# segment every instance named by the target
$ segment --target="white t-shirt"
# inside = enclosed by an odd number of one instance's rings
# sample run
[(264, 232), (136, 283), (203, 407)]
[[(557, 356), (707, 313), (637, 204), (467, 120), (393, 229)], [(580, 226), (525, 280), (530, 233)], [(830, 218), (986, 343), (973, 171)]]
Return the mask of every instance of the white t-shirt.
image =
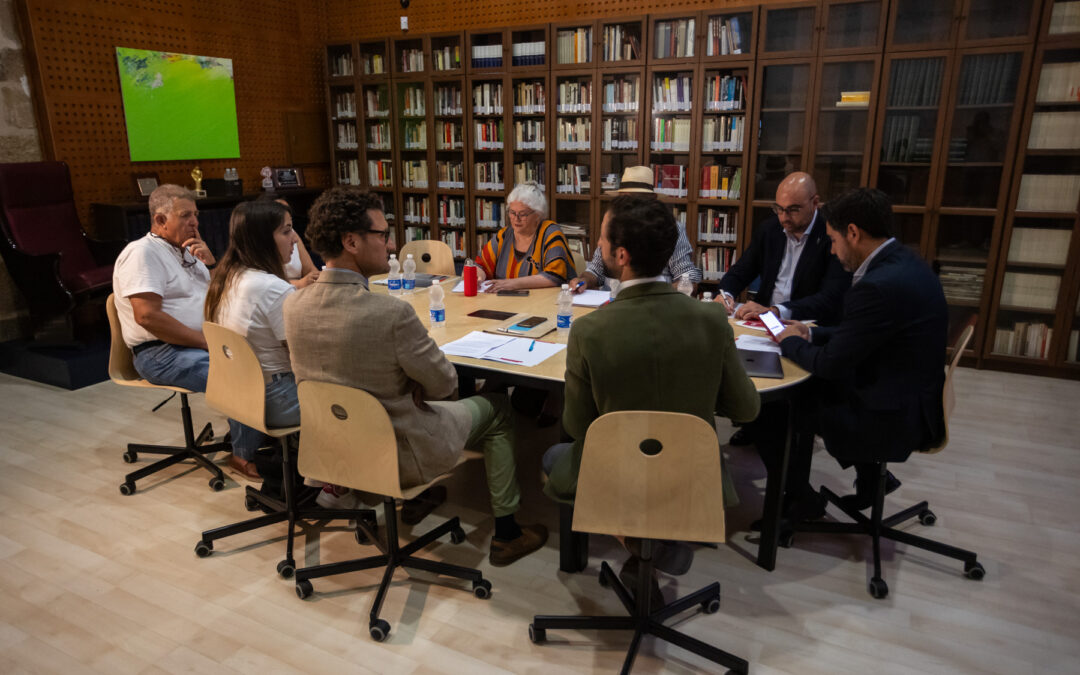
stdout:
[[(206, 266), (188, 252), (184, 252), (164, 239), (149, 234), (128, 244), (120, 254), (114, 266), (113, 287), (118, 314), (125, 341), (131, 347), (160, 338), (136, 324), (129, 296), (141, 293), (153, 293), (162, 297), (162, 310), (189, 328), (202, 332), (203, 309), (210, 276)], [(189, 265), (184, 267), (182, 260)]]
[(286, 297), (296, 290), (291, 284), (272, 274), (249, 268), (238, 274), (226, 290), (219, 306), (218, 323), (246, 337), (253, 349), (266, 375), (291, 371), (289, 352), (283, 344), (285, 337), (282, 306)]
[(291, 256), (288, 262), (284, 265), (284, 269), (286, 277), (291, 280), (300, 279), (302, 270), (302, 262), (299, 255), (297, 244), (294, 243), (292, 249)]

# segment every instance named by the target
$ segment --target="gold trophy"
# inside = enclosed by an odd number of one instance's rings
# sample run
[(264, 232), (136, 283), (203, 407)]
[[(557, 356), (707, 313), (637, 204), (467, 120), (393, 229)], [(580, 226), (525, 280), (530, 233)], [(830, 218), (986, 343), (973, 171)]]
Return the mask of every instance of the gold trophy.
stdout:
[(197, 198), (204, 198), (207, 196), (206, 191), (202, 189), (202, 184), (203, 173), (197, 165), (191, 172), (190, 174), (195, 184), (195, 193)]

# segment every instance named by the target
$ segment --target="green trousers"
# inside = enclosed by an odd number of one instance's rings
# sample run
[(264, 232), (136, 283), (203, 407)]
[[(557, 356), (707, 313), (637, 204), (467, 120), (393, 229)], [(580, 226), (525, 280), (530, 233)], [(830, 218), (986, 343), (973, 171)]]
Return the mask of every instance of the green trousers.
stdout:
[(520, 492), (516, 477), (516, 465), (513, 438), (513, 416), (508, 397), (504, 394), (485, 394), (460, 400), (471, 416), (472, 424), (465, 448), (483, 453), (493, 515), (497, 517), (514, 514), (519, 508)]

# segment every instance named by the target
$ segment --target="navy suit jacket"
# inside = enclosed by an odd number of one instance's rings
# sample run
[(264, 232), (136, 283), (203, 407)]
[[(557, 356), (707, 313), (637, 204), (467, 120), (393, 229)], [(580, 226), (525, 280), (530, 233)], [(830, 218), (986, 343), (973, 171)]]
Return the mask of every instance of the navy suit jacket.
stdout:
[[(819, 210), (796, 268), (792, 284), (791, 300), (785, 304), (791, 310), (793, 319), (815, 319), (822, 325), (832, 324), (839, 320), (843, 294), (850, 285), (851, 277), (831, 253), (831, 242), (826, 232), (826, 221)], [(756, 277), (761, 276), (761, 283), (757, 294), (758, 302), (766, 306), (773, 305), (772, 298), (777, 276), (786, 250), (787, 238), (777, 216), (773, 215), (763, 222), (754, 233), (749, 246), (719, 282), (720, 288), (734, 296), (740, 294)]]
[(925, 262), (898, 241), (891, 243), (872, 260), (864, 277), (850, 288), (844, 298), (843, 318), (837, 326), (812, 329), (812, 343), (798, 337), (787, 337), (781, 344), (783, 354), (825, 382), (819, 430), (829, 452), (839, 459), (851, 461), (904, 461), (912, 451), (933, 447), (944, 437), (943, 387), (948, 318), (947, 306), (939, 281)]

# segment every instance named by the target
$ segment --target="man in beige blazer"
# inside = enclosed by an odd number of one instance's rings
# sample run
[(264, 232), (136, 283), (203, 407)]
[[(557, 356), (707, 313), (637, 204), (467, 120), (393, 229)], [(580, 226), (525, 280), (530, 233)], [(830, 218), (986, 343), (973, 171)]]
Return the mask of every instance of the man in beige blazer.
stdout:
[(396, 433), (402, 487), (423, 484), (454, 467), (464, 447), (483, 451), (495, 524), (489, 562), (495, 566), (507, 565), (545, 545), (548, 531), (541, 525), (518, 525), (514, 516), (520, 501), (513, 447), (511, 410), (506, 396), (484, 395), (451, 402), (458, 385), (456, 372), (432, 339), (410, 305), (395, 297), (368, 292), (368, 276), (388, 272), (388, 255), (395, 250), (379, 196), (357, 188), (341, 187), (328, 190), (313, 203), (306, 233), (310, 246), (327, 262), (317, 281), (291, 295), (284, 304), (285, 330), (297, 382), (309, 379), (360, 388), (376, 397), (385, 406)]

